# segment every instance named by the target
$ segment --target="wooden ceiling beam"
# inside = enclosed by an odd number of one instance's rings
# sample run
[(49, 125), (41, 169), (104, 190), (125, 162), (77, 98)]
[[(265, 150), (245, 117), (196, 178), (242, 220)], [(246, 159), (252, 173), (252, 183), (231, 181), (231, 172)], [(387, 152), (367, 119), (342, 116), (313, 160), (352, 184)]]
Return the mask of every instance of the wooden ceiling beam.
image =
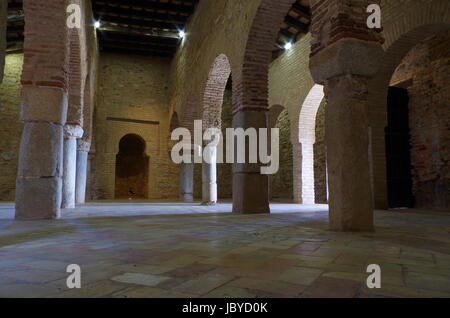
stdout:
[(95, 5), (93, 6), (96, 17), (101, 19), (106, 16), (127, 16), (131, 18), (149, 19), (156, 20), (161, 20), (167, 23), (184, 24), (187, 22), (188, 16), (186, 15), (178, 15), (166, 14), (154, 12), (143, 10), (134, 10), (130, 8), (122, 8), (116, 7)]
[(93, 0), (94, 4), (103, 6), (108, 7), (108, 6), (121, 7), (121, 8), (126, 7), (136, 7), (145, 9), (150, 10), (169, 11), (174, 12), (180, 12), (190, 14), (194, 11), (195, 7), (195, 2), (188, 2), (193, 5), (181, 5), (170, 3), (165, 3), (153, 1), (137, 0), (127, 0), (126, 3), (116, 0)]

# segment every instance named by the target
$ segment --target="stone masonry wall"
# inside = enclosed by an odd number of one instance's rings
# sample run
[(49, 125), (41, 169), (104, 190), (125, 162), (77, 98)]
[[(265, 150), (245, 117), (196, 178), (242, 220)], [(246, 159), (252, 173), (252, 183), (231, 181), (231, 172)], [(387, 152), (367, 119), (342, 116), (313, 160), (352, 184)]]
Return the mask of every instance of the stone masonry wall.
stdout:
[(91, 199), (114, 199), (115, 173), (115, 165), (120, 139), (128, 134), (136, 134), (142, 137), (146, 143), (146, 153), (149, 157), (149, 199), (178, 199), (179, 167), (171, 162), (168, 146), (169, 139), (168, 79), (170, 60), (161, 58), (101, 53), (99, 64), (99, 82), (95, 124), (95, 137), (96, 149), (92, 163), (91, 171), (95, 171), (95, 175), (91, 179)]
[(23, 54), (9, 54), (6, 56), (5, 71), (3, 82), (0, 86), (0, 154), (0, 201), (13, 201), (15, 198), (15, 186), (17, 173), (18, 157), (21, 137), (23, 125), (19, 119), (20, 105), (20, 97), (21, 87), (20, 78), (22, 70), (23, 60)]
[(416, 200), (416, 207), (447, 209), (450, 207), (450, 84), (450, 32), (447, 31), (431, 38), (413, 48), (398, 67), (392, 78), (391, 85), (395, 85), (410, 80), (408, 90), (410, 99), (409, 108), (411, 139), (411, 152), (413, 179), (413, 190)]

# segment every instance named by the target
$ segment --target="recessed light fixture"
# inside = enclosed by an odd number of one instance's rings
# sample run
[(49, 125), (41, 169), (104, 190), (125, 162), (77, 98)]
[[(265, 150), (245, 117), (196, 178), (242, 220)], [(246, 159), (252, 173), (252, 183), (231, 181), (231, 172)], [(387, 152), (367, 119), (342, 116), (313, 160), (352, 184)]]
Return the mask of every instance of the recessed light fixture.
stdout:
[(287, 42), (284, 47), (285, 50), (290, 50), (291, 49), (293, 45), (292, 42)]
[(184, 38), (186, 34), (184, 30), (179, 30), (178, 37), (179, 35), (179, 38), (183, 39)]
[(102, 24), (98, 21), (97, 20), (94, 24), (94, 27), (97, 29), (99, 29), (101, 25)]

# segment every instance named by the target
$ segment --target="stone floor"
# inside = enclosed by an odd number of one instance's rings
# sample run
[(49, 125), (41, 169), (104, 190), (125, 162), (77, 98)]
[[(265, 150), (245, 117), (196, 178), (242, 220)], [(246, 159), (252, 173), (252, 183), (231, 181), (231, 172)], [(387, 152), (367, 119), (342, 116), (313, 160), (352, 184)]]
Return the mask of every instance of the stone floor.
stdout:
[[(0, 204), (0, 297), (234, 297), (238, 298), (257, 297), (450, 297), (450, 213), (417, 211), (377, 211), (375, 215), (377, 231), (373, 233), (340, 233), (327, 231), (327, 206), (312, 207), (283, 204), (272, 204), (273, 215), (240, 216), (229, 213), (230, 204), (223, 204), (212, 208), (166, 203), (103, 203), (90, 204), (72, 211), (64, 211), (63, 219), (51, 221), (17, 222), (12, 220), (13, 208), (11, 204)], [(382, 289), (367, 289), (366, 284), (368, 263), (381, 265)], [(69, 290), (66, 285), (68, 264), (79, 264), (82, 271), (82, 288)]]

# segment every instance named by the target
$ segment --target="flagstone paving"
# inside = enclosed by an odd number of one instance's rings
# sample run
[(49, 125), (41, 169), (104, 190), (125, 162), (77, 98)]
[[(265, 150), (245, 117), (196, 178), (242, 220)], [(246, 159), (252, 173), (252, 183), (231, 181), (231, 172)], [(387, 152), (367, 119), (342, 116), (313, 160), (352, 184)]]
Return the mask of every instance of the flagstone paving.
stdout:
[[(377, 232), (371, 233), (344, 233), (327, 231), (327, 212), (314, 212), (243, 216), (226, 213), (179, 215), (108, 216), (74, 217), (51, 221), (19, 222), (0, 218), (0, 297), (218, 297), (233, 298), (276, 297), (450, 297), (450, 212), (408, 211), (376, 211), (375, 216)], [(81, 289), (68, 290), (66, 266), (77, 263), (81, 268)], [(381, 268), (381, 289), (369, 289), (366, 285), (368, 264), (378, 264)]]

